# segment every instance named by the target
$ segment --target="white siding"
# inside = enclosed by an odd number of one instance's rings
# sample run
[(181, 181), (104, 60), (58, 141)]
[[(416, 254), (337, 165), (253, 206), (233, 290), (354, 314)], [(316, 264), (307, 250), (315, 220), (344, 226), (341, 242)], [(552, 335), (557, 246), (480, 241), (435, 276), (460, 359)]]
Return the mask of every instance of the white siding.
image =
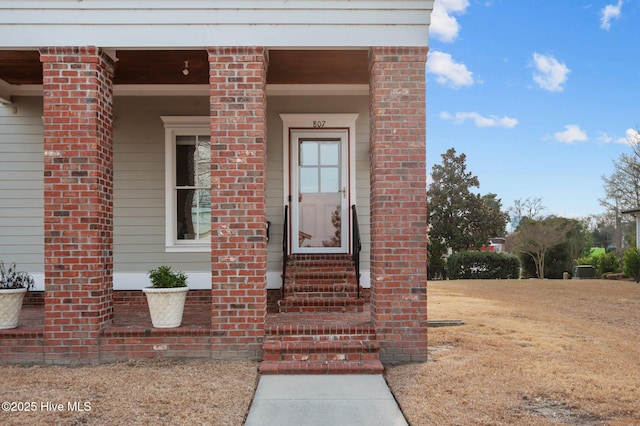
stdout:
[[(116, 98), (115, 106), (116, 118), (114, 129), (114, 162), (115, 234), (114, 261), (116, 273), (131, 272), (143, 272), (160, 263), (167, 263), (189, 272), (210, 272), (210, 253), (166, 253), (164, 241), (164, 130), (160, 115), (209, 115), (208, 98), (177, 98), (173, 97), (143, 98)], [(282, 126), (279, 113), (358, 113), (357, 128), (356, 162), (357, 202), (363, 241), (362, 270), (369, 270), (369, 147), (368, 96), (270, 96), (267, 101), (268, 109), (267, 184), (267, 219), (271, 221), (270, 238), (268, 246), (268, 270), (277, 278), (282, 267), (282, 226), (284, 205), (282, 143)]]
[[(114, 104), (114, 279), (143, 276), (147, 270), (160, 264), (170, 264), (186, 272), (207, 274), (210, 270), (210, 253), (169, 253), (165, 252), (164, 183), (164, 128), (160, 116), (165, 115), (205, 116), (209, 114), (208, 97), (116, 97)], [(43, 273), (43, 162), (42, 139), (42, 98), (16, 98), (12, 106), (0, 106), (0, 259), (10, 262), (16, 261), (24, 269), (37, 274)], [(359, 113), (356, 125), (356, 168), (357, 204), (363, 241), (362, 270), (369, 270), (369, 147), (368, 96), (269, 96), (268, 101), (267, 194), (267, 217), (271, 222), (271, 237), (268, 247), (268, 270), (277, 276), (281, 270), (282, 225), (284, 204), (281, 113)], [(140, 283), (139, 288), (147, 284)]]
[(42, 102), (41, 98), (16, 98), (11, 106), (0, 105), (0, 259), (7, 263), (17, 262), (19, 268), (35, 274), (44, 272), (43, 225), (43, 171)]
[(0, 47), (32, 47), (58, 45), (92, 45), (115, 48), (134, 47), (197, 47), (233, 45), (252, 45), (309, 47), (393, 45), (424, 46), (428, 44), (428, 29), (433, 0), (353, 0), (349, 1), (303, 0), (210, 1), (206, 0), (162, 1), (143, 0), (135, 1), (96, 0), (16, 1), (0, 0)]
[(144, 272), (161, 264), (170, 264), (181, 270), (193, 272), (197, 271), (204, 272), (210, 271), (210, 253), (166, 253), (165, 246), (165, 131), (160, 115), (209, 116), (209, 97), (116, 97), (114, 104), (115, 117), (114, 128), (114, 269), (116, 273), (127, 272)]

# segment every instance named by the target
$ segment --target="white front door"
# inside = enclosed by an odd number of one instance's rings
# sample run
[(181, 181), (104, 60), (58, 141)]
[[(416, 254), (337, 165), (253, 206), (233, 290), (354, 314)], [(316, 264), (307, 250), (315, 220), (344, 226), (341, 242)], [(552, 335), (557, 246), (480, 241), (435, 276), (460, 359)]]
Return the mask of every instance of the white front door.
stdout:
[(347, 253), (349, 245), (349, 148), (348, 129), (291, 129), (290, 138), (291, 247), (293, 253)]

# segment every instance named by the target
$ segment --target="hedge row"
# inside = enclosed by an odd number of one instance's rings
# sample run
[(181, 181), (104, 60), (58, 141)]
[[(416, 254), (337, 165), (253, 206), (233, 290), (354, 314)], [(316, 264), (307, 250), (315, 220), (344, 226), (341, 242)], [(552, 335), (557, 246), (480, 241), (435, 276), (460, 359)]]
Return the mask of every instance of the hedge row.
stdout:
[(509, 254), (490, 252), (459, 252), (451, 255), (447, 260), (447, 274), (449, 279), (517, 279), (520, 275), (520, 262), (517, 256)]

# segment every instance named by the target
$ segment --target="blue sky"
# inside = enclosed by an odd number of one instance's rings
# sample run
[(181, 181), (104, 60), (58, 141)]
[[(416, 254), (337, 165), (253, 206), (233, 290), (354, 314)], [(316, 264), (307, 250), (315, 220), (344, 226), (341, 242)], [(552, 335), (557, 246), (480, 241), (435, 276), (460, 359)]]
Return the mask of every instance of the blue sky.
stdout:
[(640, 56), (637, 49), (640, 42), (640, 0), (535, 0), (435, 0), (430, 31), (430, 50), (427, 65), (427, 161), (429, 174), (434, 163), (441, 163), (441, 154), (451, 147), (467, 155), (467, 169), (479, 177), (481, 194), (496, 193), (507, 210), (516, 199), (542, 197), (543, 213), (571, 217), (581, 217), (605, 212), (598, 201), (604, 194), (601, 176), (612, 174), (614, 161), (623, 153), (630, 153), (629, 141), (640, 127)]

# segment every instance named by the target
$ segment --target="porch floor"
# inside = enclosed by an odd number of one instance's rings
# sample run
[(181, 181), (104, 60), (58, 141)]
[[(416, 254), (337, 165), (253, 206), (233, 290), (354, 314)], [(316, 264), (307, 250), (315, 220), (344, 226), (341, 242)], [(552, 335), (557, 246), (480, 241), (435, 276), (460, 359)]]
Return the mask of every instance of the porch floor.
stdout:
[[(344, 326), (349, 325), (353, 326), (370, 325), (371, 319), (369, 304), (365, 304), (363, 312), (331, 313), (315, 312), (303, 313), (267, 313), (265, 326), (276, 326), (288, 324), (294, 324), (304, 326), (312, 325), (323, 326)], [(114, 304), (113, 308), (114, 312), (112, 324), (106, 328), (111, 332), (121, 329), (129, 330), (134, 329), (153, 329), (147, 305), (138, 304), (129, 305), (119, 304)], [(178, 329), (183, 328), (194, 329), (192, 328), (206, 329), (210, 328), (211, 320), (210, 306), (206, 304), (197, 304), (185, 307), (182, 324)], [(18, 326), (13, 331), (27, 331), (32, 332), (44, 331), (44, 305), (24, 305), (21, 311)]]
[(307, 326), (328, 327), (363, 326), (371, 325), (371, 317), (369, 304), (365, 304), (362, 312), (347, 312), (343, 313), (337, 312), (315, 312), (293, 313), (267, 313), (265, 328), (287, 325)]
[[(130, 305), (114, 304), (113, 309), (113, 322), (105, 328), (112, 332), (118, 329), (132, 330), (133, 329), (153, 329), (152, 324), (147, 305), (138, 304)], [(19, 319), (18, 327), (12, 330), (15, 332), (23, 330), (33, 332), (44, 331), (44, 306), (40, 305), (24, 305), (21, 311)], [(194, 328), (209, 329), (211, 322), (211, 314), (209, 305), (199, 304), (198, 305), (186, 306), (185, 309), (181, 328)]]

